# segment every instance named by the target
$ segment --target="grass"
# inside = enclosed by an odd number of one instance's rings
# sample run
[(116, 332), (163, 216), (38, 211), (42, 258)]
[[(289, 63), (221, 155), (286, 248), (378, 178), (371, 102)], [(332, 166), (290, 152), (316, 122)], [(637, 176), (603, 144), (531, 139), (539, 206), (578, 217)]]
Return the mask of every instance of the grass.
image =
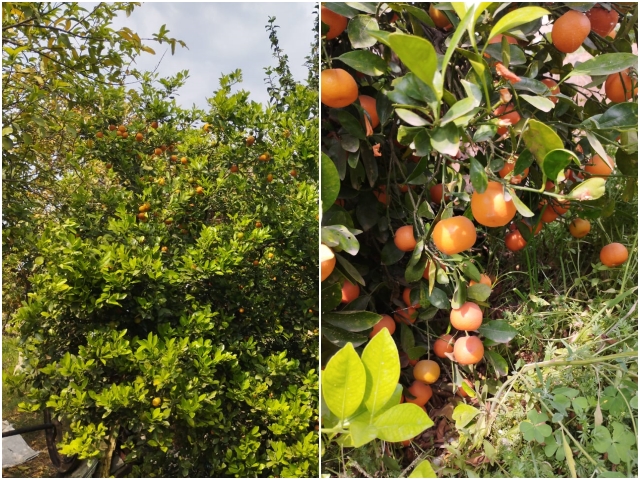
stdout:
[[(26, 399), (20, 392), (12, 391), (9, 387), (7, 382), (12, 376), (19, 359), (18, 348), (18, 338), (4, 335), (2, 339), (2, 412), (3, 420), (9, 421), (15, 429), (33, 425), (43, 423), (43, 414), (19, 412), (18, 405)], [(34, 450), (40, 452), (38, 456), (27, 463), (3, 470), (3, 477), (16, 478), (38, 478), (55, 477), (57, 473), (51, 463), (48, 455), (44, 431), (25, 433), (22, 436), (26, 443)]]

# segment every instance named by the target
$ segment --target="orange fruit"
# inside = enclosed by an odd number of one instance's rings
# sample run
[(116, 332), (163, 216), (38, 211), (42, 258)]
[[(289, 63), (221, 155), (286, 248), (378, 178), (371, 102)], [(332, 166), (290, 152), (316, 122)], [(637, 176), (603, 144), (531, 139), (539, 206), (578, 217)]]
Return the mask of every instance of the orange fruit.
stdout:
[(121, 133), (121, 135), (120, 135), (123, 139), (127, 139), (128, 137), (128, 132), (124, 131), (126, 132)]
[(204, 194), (204, 191), (203, 187), (199, 186), (196, 188), (196, 192), (199, 196), (200, 195)]
[(406, 398), (406, 402), (415, 404), (419, 406), (424, 406), (429, 400), (433, 394), (432, 390), (430, 386), (415, 379), (411, 386), (407, 388), (408, 392), (416, 398), (412, 399)]
[(554, 191), (555, 189), (555, 185), (553, 181), (547, 180), (545, 186), (545, 191)]
[(630, 99), (637, 94), (638, 88), (637, 82), (634, 82), (626, 70), (622, 72), (615, 73), (608, 76), (605, 82), (605, 95), (611, 102), (616, 103), (624, 102)]
[(247, 146), (252, 146), (255, 142), (255, 137), (251, 135), (247, 137), (245, 141)]
[(96, 133), (96, 137), (100, 139), (104, 137), (104, 136), (103, 132), (100, 131)]
[(118, 128), (118, 132), (119, 130), (122, 134), (123, 133), (127, 131), (127, 129), (124, 125), (120, 125)]
[(433, 346), (433, 350), (435, 355), (440, 358), (447, 358), (446, 353), (453, 353), (454, 348), (453, 347), (454, 343), (452, 339), (454, 338), (450, 335), (442, 335), (434, 342)]
[(268, 174), (267, 176), (267, 180), (269, 183), (273, 181), (273, 176), (272, 174)]
[(161, 250), (164, 254), (165, 253), (168, 251), (168, 247), (164, 246), (162, 248), (161, 246)]
[(259, 156), (259, 160), (262, 161), (267, 161), (271, 158), (269, 153), (263, 153), (263, 154)]
[(513, 252), (518, 251), (524, 248), (527, 244), (521, 233), (517, 229), (515, 231), (508, 233), (505, 238), (505, 244), (508, 249)]
[(444, 200), (445, 202), (450, 200), (450, 195), (444, 195), (444, 184), (437, 184), (432, 186), (429, 191), (431, 202), (436, 203), (440, 203)]
[(178, 159), (177, 155), (171, 155), (170, 160), (173, 162), (177, 162), (178, 160)]
[[(515, 167), (515, 163), (517, 160), (517, 155), (513, 161), (513, 162), (509, 161), (505, 162), (504, 166), (499, 172), (499, 177), (504, 178), (513, 171)], [(510, 184), (520, 184), (523, 179), (527, 177), (530, 168), (526, 168), (522, 174), (512, 176), (510, 180)]]
[[(484, 274), (481, 274), (481, 279), (479, 283), (482, 284), (489, 286), (491, 289), (492, 283), (491, 279), (488, 275)], [(469, 285), (470, 286), (472, 286), (478, 283), (473, 280), (470, 280)]]
[(561, 52), (566, 53), (572, 53), (579, 49), (583, 42), (587, 37), (591, 30), (591, 24), (589, 18), (584, 14), (575, 10), (569, 10), (555, 21), (552, 28), (551, 35), (553, 45)]
[(473, 192), (471, 199), (471, 209), (475, 220), (482, 225), (490, 227), (499, 227), (504, 226), (512, 220), (516, 213), (516, 207), (510, 198), (507, 202), (504, 196), (502, 184), (490, 180), (484, 193)]
[(523, 222), (528, 228), (529, 232), (533, 233), (534, 235), (538, 235), (543, 228), (544, 223), (541, 218), (539, 220), (535, 227), (535, 231), (530, 221), (527, 220)]
[(575, 218), (570, 224), (569, 227), (570, 234), (575, 238), (582, 238), (586, 236), (590, 231), (590, 222), (587, 220), (579, 218)]
[(360, 289), (358, 284), (352, 284), (349, 280), (345, 280), (342, 287), (342, 298), (341, 303), (346, 304), (351, 302), (357, 298), (360, 293)]
[(408, 307), (407, 309), (401, 310), (397, 310), (394, 314), (394, 318), (396, 322), (400, 323), (404, 323), (408, 325), (415, 323), (416, 319), (416, 309), (412, 307)]
[[(360, 95), (359, 98), (360, 104), (364, 110), (368, 113), (371, 118), (371, 128), (376, 128), (379, 124), (379, 118), (376, 109), (376, 100), (370, 96), (364, 95)], [(369, 120), (365, 115), (365, 123), (369, 123)]]
[[(491, 38), (488, 42), (488, 44), (492, 44), (501, 43), (504, 36), (503, 34), (498, 34)], [(518, 43), (516, 39), (512, 37), (508, 36), (506, 36), (508, 44), (516, 44)]]
[(420, 305), (416, 303), (417, 304), (412, 305), (411, 303), (410, 296), (411, 288), (407, 287), (408, 288), (405, 288), (403, 292), (402, 297), (407, 307), (411, 307), (420, 308)]
[(434, 23), (438, 28), (447, 29), (453, 27), (448, 17), (440, 10), (436, 9), (431, 3), (428, 13)]
[(154, 154), (157, 156), (161, 155), (162, 153), (162, 152), (161, 148), (155, 148), (154, 150)]
[(591, 30), (601, 36), (606, 37), (609, 33), (613, 31), (619, 19), (619, 15), (614, 9), (608, 10), (599, 6), (595, 6), (586, 12), (586, 16), (590, 21)]
[(106, 169), (110, 169), (112, 168), (112, 164), (110, 163), (108, 163), (105, 165)]
[(122, 137), (123, 133), (121, 131), (117, 130), (116, 133), (116, 134), (118, 137)]
[(450, 321), (452, 326), (458, 330), (466, 331), (471, 330), (477, 330), (482, 325), (483, 315), (482, 311), (478, 305), (472, 302), (465, 302), (460, 308), (451, 310), (450, 315)]
[(499, 106), (494, 110), (493, 114), (500, 119), (499, 124), (497, 131), (498, 135), (504, 135), (507, 131), (507, 126), (516, 124), (520, 121), (521, 117), (519, 113), (515, 109), (514, 105), (511, 103), (505, 104)]
[(110, 124), (108, 128), (111, 131), (113, 131), (117, 129), (117, 127), (115, 125), (111, 124)]
[(295, 170), (291, 170), (290, 173), (291, 176), (295, 178), (296, 176), (297, 178), (297, 171)]
[(230, 167), (230, 171), (233, 173), (237, 173), (239, 169), (239, 167), (235, 164), (234, 164)]
[(142, 141), (144, 137), (142, 133), (138, 132), (135, 137), (135, 140), (139, 142), (141, 142)]
[(259, 221), (255, 223), (255, 228), (262, 228), (263, 225), (262, 222)]
[(320, 249), (321, 276), (321, 281), (323, 281), (330, 276), (334, 269), (335, 268), (336, 260), (333, 250), (324, 244), (320, 244)]
[(338, 14), (334, 12), (323, 6), (321, 8), (321, 21), (329, 26), (329, 30), (326, 35), (325, 39), (330, 40), (338, 36), (347, 28), (348, 18)]
[(628, 251), (626, 247), (619, 243), (615, 242), (605, 246), (601, 249), (600, 256), (600, 261), (608, 267), (614, 267), (622, 265), (628, 258)]
[(612, 170), (611, 165), (615, 166), (615, 162), (613, 158), (608, 157), (608, 163), (604, 161), (604, 160), (600, 155), (596, 154), (591, 159), (589, 163), (585, 165), (584, 170), (589, 173), (593, 176), (603, 177), (607, 177), (611, 174)]
[(463, 336), (456, 340), (454, 347), (454, 356), (456, 361), (461, 365), (469, 365), (479, 363), (484, 354), (484, 347), (481, 340), (476, 336)]
[(384, 328), (388, 328), (387, 329), (392, 336), (395, 331), (396, 327), (394, 320), (388, 315), (383, 315), (381, 320), (373, 326), (373, 329), (370, 334), (368, 338), (372, 338)]
[(244, 314), (245, 309), (244, 311), (244, 308), (239, 308), (238, 312), (242, 314), (243, 312)]
[(157, 121), (153, 121), (151, 124), (151, 128), (155, 129), (159, 128), (157, 127), (159, 126)]
[(553, 80), (548, 78), (545, 78), (541, 80), (541, 83), (545, 84), (547, 87), (551, 92), (551, 96), (549, 97), (548, 97), (554, 104), (557, 103), (558, 99), (555, 95), (561, 92), (557, 84), (558, 83)]
[(413, 226), (409, 225), (406, 225), (396, 230), (394, 238), (394, 242), (397, 248), (402, 251), (406, 252), (413, 251), (417, 243), (414, 236), (413, 231)]
[(152, 406), (157, 408), (158, 407), (161, 405), (161, 398), (157, 397), (154, 397), (152, 401)]
[(180, 162), (184, 165), (186, 165), (188, 163), (188, 159), (186, 157), (182, 157), (180, 160)]
[(432, 235), (433, 240), (438, 250), (447, 255), (453, 255), (469, 249), (476, 243), (476, 228), (472, 221), (463, 216), (455, 216), (440, 221), (435, 225)]
[(386, 192), (386, 185), (380, 185), (378, 188), (373, 191), (374, 194), (380, 203), (383, 203), (384, 205), (388, 205), (390, 199)]
[(146, 220), (147, 218), (147, 214), (143, 212), (136, 215), (139, 220)]
[(414, 366), (413, 373), (415, 379), (426, 384), (432, 384), (436, 382), (440, 375), (440, 369), (439, 365), (435, 361), (429, 360), (421, 360)]
[(342, 69), (327, 69), (321, 72), (321, 102), (328, 107), (337, 108), (345, 107), (353, 103), (358, 97), (358, 88), (357, 84), (353, 78), (349, 73)]

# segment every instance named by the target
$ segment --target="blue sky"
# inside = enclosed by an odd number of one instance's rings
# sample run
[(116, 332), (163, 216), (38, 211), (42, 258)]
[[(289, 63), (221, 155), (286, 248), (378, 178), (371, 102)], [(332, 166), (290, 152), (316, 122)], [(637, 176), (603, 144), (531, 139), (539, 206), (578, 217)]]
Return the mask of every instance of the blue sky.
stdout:
[(171, 56), (170, 47), (152, 42), (145, 42), (155, 50), (156, 55), (144, 54), (138, 61), (137, 68), (143, 71), (155, 69), (166, 49), (166, 53), (157, 71), (162, 76), (172, 75), (181, 70), (189, 70), (189, 79), (176, 98), (181, 106), (189, 108), (195, 103), (198, 107), (207, 108), (206, 99), (217, 88), (220, 75), (240, 68), (243, 73), (243, 82), (239, 88), (250, 91), (252, 100), (267, 103), (268, 97), (264, 80), (264, 67), (276, 65), (270, 49), (270, 43), (265, 26), (270, 16), (275, 16), (281, 48), (288, 56), (290, 67), (295, 78), (302, 81), (306, 79), (307, 71), (303, 65), (313, 39), (314, 2), (287, 3), (279, 2), (242, 3), (238, 2), (226, 3), (147, 2), (138, 7), (128, 18), (124, 15), (114, 23), (114, 28), (129, 27), (143, 38), (150, 38), (164, 23), (169, 31), (168, 36), (182, 40), (187, 44), (188, 49), (177, 46), (175, 55)]

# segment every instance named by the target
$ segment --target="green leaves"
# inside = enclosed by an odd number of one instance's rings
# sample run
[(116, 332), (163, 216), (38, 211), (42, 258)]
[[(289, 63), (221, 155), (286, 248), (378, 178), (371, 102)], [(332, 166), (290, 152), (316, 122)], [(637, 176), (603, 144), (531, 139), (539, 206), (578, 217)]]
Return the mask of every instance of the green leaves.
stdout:
[(521, 25), (525, 24), (549, 14), (549, 13), (546, 9), (539, 7), (522, 7), (508, 13), (497, 22), (493, 27), (488, 37), (490, 39), (498, 35), (509, 31)]
[(632, 457), (633, 446), (636, 444), (636, 437), (628, 430), (626, 426), (618, 422), (612, 422), (613, 430), (612, 435), (607, 428), (601, 425), (594, 428), (593, 433), (593, 448), (600, 453), (607, 453), (609, 461), (615, 464), (623, 462), (629, 462)]
[(350, 332), (359, 332), (371, 328), (381, 320), (382, 316), (376, 313), (363, 311), (347, 311), (343, 312), (333, 312), (323, 314), (322, 321), (334, 326)]
[(399, 33), (393, 33), (388, 36), (389, 45), (411, 72), (412, 72), (422, 81), (433, 88), (434, 75), (437, 69), (437, 61), (435, 49), (429, 41), (421, 37)]
[(366, 50), (356, 50), (354, 51), (347, 52), (336, 58), (336, 60), (339, 60), (354, 69), (367, 75), (376, 76), (383, 75), (388, 69), (386, 62), (380, 57)]
[(473, 157), (470, 157), (470, 177), (472, 185), (475, 191), (479, 193), (484, 193), (487, 187), (488, 183), (488, 179), (485, 171), (483, 166), (478, 160)]
[(429, 461), (425, 460), (420, 462), (409, 476), (408, 478), (437, 478), (437, 475)]
[[(398, 387), (400, 372), (400, 363), (397, 347), (388, 330), (383, 329), (366, 346), (360, 359), (350, 343), (345, 346), (329, 360), (322, 376), (322, 390), (325, 403), (332, 413), (342, 420), (358, 412), (357, 416), (346, 427), (350, 432), (354, 446), (360, 446), (376, 438), (392, 442), (402, 441), (412, 438), (433, 425), (433, 421), (415, 404), (398, 404), (402, 392)], [(346, 370), (354, 373), (345, 374)]]
[(564, 145), (561, 139), (550, 127), (539, 121), (533, 120), (529, 120), (528, 127), (523, 131), (522, 136), (524, 142), (528, 149), (533, 155), (539, 165), (543, 166), (546, 155), (553, 150), (563, 149)]
[(608, 75), (619, 72), (631, 67), (637, 67), (638, 61), (638, 56), (631, 53), (605, 53), (590, 59), (576, 66), (562, 81), (576, 75), (596, 75), (601, 76)]
[(377, 40), (370, 33), (379, 30), (377, 21), (372, 17), (368, 15), (357, 15), (349, 21), (347, 30), (349, 39), (353, 48), (359, 49), (368, 48), (374, 45)]
[(334, 203), (338, 196), (340, 188), (340, 179), (335, 164), (326, 154), (322, 153), (321, 156), (321, 193), (322, 209), (325, 213)]
[(452, 419), (456, 422), (456, 428), (458, 429), (465, 428), (480, 412), (477, 408), (463, 403), (459, 403), (455, 408), (452, 415)]
[(551, 426), (547, 425), (548, 417), (543, 413), (539, 413), (535, 411), (529, 411), (527, 415), (528, 420), (526, 420), (520, 423), (519, 428), (523, 435), (523, 438), (527, 441), (535, 440), (539, 443), (543, 443), (546, 437), (550, 436), (552, 432)]
[(481, 335), (497, 343), (506, 343), (513, 339), (517, 334), (517, 330), (511, 326), (506, 321), (500, 320), (491, 320), (487, 322), (484, 322), (478, 330)]
[(329, 360), (322, 375), (322, 392), (324, 400), (331, 412), (342, 421), (357, 411), (365, 395), (366, 378), (365, 369), (352, 344), (348, 343)]
[(569, 166), (573, 162), (580, 166), (580, 162), (575, 153), (564, 149), (557, 149), (548, 152), (543, 159), (541, 167), (545, 175), (554, 182), (556, 182), (560, 173), (564, 174), (565, 168)]
[(566, 197), (573, 200), (584, 201), (597, 199), (603, 196), (605, 192), (606, 179), (598, 177), (594, 177), (584, 181), (570, 192)]
[(363, 232), (359, 230), (349, 229), (342, 225), (334, 225), (332, 226), (324, 226), (321, 230), (321, 242), (330, 247), (334, 247), (339, 246), (341, 250), (351, 255), (355, 255), (358, 253), (360, 245), (355, 236)]

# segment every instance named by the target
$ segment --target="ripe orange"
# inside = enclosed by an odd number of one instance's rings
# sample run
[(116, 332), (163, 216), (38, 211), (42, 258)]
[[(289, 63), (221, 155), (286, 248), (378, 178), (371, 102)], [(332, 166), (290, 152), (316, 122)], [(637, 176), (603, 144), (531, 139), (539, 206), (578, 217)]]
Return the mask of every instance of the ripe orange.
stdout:
[(600, 254), (600, 261), (608, 267), (615, 267), (623, 264), (628, 258), (628, 251), (626, 247), (619, 243), (615, 242), (607, 245), (602, 248)]
[[(488, 44), (492, 44), (501, 43), (504, 36), (503, 34), (498, 34), (491, 38), (488, 42)], [(508, 36), (506, 36), (508, 44), (516, 44), (518, 43), (516, 39), (512, 37)]]
[(116, 133), (116, 134), (118, 137), (122, 137), (123, 133), (121, 131), (117, 130)]
[(483, 315), (482, 311), (478, 305), (472, 302), (465, 302), (459, 309), (451, 309), (450, 316), (451, 325), (458, 330), (462, 330), (466, 331), (471, 330), (477, 330), (482, 325)]
[(390, 199), (386, 192), (386, 185), (380, 185), (378, 188), (373, 191), (374, 194), (380, 203), (383, 203), (384, 205), (388, 205)]
[(157, 129), (159, 125), (157, 121), (153, 121), (151, 124), (151, 128), (156, 129)]
[(186, 165), (188, 163), (188, 159), (186, 157), (182, 157), (180, 160), (181, 164)]
[(555, 189), (555, 185), (553, 181), (547, 180), (545, 186), (545, 191), (554, 191)]
[(341, 303), (345, 304), (349, 303), (358, 298), (360, 292), (360, 288), (358, 284), (352, 284), (349, 280), (345, 280), (342, 287), (342, 298)]
[(177, 155), (171, 155), (170, 160), (173, 162), (177, 162), (178, 160), (178, 159)]
[(456, 361), (461, 365), (469, 365), (479, 363), (484, 354), (484, 347), (481, 340), (476, 336), (463, 336), (456, 340), (454, 347), (454, 356)]
[(357, 84), (351, 75), (344, 70), (339, 69), (327, 69), (321, 72), (321, 102), (328, 107), (337, 108), (345, 107), (353, 103), (358, 97), (358, 88)]
[(590, 20), (591, 30), (601, 36), (606, 37), (615, 27), (618, 22), (619, 16), (617, 12), (614, 9), (608, 10), (599, 6), (595, 6), (586, 12), (586, 16)]
[(108, 163), (105, 165), (106, 169), (110, 169), (112, 168), (112, 164), (110, 163)]
[(516, 207), (510, 198), (507, 202), (504, 196), (503, 187), (499, 182), (489, 181), (486, 189), (484, 193), (473, 192), (471, 200), (471, 209), (475, 220), (482, 225), (490, 227), (497, 227), (504, 226), (512, 220), (516, 213)]
[[(515, 163), (517, 160), (517, 156), (511, 161), (507, 161), (499, 172), (499, 177), (504, 178), (513, 171), (515, 167)], [(520, 184), (523, 179), (527, 177), (530, 168), (526, 168), (522, 174), (512, 176), (510, 180), (510, 184)]]
[(611, 102), (616, 103), (624, 102), (630, 99), (637, 94), (638, 88), (637, 81), (634, 86), (633, 79), (629, 76), (628, 71), (622, 71), (624, 72), (615, 73), (608, 76), (605, 82), (605, 95)]
[(440, 369), (439, 365), (435, 361), (429, 360), (421, 360), (414, 366), (413, 373), (415, 379), (426, 384), (432, 384), (437, 381), (440, 375)]
[(138, 132), (135, 137), (135, 140), (139, 142), (141, 142), (142, 141), (144, 137), (142, 133), (140, 132)]
[(591, 26), (589, 18), (584, 14), (575, 10), (570, 10), (554, 21), (551, 34), (553, 44), (560, 52), (567, 53), (572, 53), (579, 49), (591, 30)]
[(238, 310), (240, 314), (241, 314), (245, 312), (244, 308), (239, 308), (239, 310)]
[(590, 222), (587, 220), (579, 218), (575, 218), (570, 224), (569, 227), (570, 234), (575, 238), (582, 238), (586, 236), (590, 231)]
[(266, 161), (270, 160), (270, 154), (268, 153), (263, 153), (263, 154), (259, 156), (259, 160), (262, 161)]
[(163, 246), (162, 248), (161, 246), (161, 251), (164, 253), (168, 252), (168, 248), (167, 246)]
[(269, 183), (273, 181), (273, 176), (272, 174), (268, 174), (267, 176), (267, 180)]
[(413, 305), (411, 303), (410, 296), (411, 288), (407, 287), (408, 288), (405, 288), (403, 292), (402, 297), (407, 307), (411, 307), (420, 308), (420, 305), (417, 303)]
[(117, 127), (115, 125), (111, 124), (110, 124), (108, 128), (110, 130), (108, 131), (113, 131), (117, 129)]
[(142, 221), (146, 220), (147, 218), (147, 214), (143, 212), (137, 214), (137, 218)]
[(373, 329), (370, 334), (368, 338), (372, 338), (384, 328), (388, 328), (387, 329), (392, 336), (395, 331), (396, 327), (394, 320), (388, 315), (383, 315), (381, 320), (377, 324), (373, 326)]
[(154, 150), (154, 154), (157, 156), (159, 156), (163, 153), (162, 152), (161, 148), (155, 148)]
[(295, 178), (296, 176), (297, 178), (297, 171), (295, 170), (291, 170), (290, 173), (291, 176)]
[(262, 228), (263, 225), (262, 222), (258, 221), (255, 224), (255, 228)]
[[(484, 274), (481, 274), (481, 279), (479, 283), (482, 284), (489, 286), (491, 289), (492, 283), (491, 279), (488, 275)], [(470, 280), (469, 285), (470, 286), (472, 286), (478, 283), (473, 280)]]
[(561, 92), (557, 84), (554, 80), (547, 78), (545, 78), (540, 81), (547, 86), (547, 88), (551, 91), (551, 95), (552, 96), (548, 97), (554, 104), (557, 103), (558, 99), (555, 95)]
[(255, 142), (255, 137), (251, 135), (246, 138), (246, 145), (248, 146), (252, 146)]
[(534, 235), (538, 235), (541, 231), (543, 228), (544, 222), (540, 218), (535, 226), (535, 232), (532, 225), (532, 221), (526, 220), (523, 222), (528, 228), (529, 232), (533, 233)]
[(472, 221), (463, 216), (455, 216), (439, 221), (434, 228), (432, 236), (434, 242), (439, 251), (447, 255), (453, 255), (469, 249), (476, 243), (476, 229)]
[[(376, 100), (370, 96), (364, 95), (360, 95), (359, 98), (360, 104), (364, 110), (368, 113), (371, 118), (371, 128), (376, 128), (379, 124), (379, 118), (376, 109)], [(365, 117), (365, 123), (369, 123), (369, 119)]]
[(494, 110), (493, 114), (500, 119), (499, 122), (497, 132), (500, 135), (504, 135), (507, 131), (507, 126), (516, 124), (520, 121), (521, 117), (519, 113), (515, 109), (513, 104), (510, 103), (501, 105)]
[(152, 401), (152, 406), (157, 408), (158, 407), (161, 405), (161, 398), (157, 397), (154, 397)]
[(519, 231), (515, 229), (515, 231), (508, 233), (505, 238), (505, 244), (507, 248), (511, 251), (515, 252), (520, 250), (526, 247), (526, 242)]
[(447, 358), (446, 353), (453, 353), (454, 348), (453, 347), (454, 343), (452, 339), (454, 338), (450, 335), (442, 335), (434, 342), (433, 346), (433, 350), (435, 355), (440, 358)]
[(120, 125), (118, 128), (118, 132), (119, 130), (122, 134), (123, 133), (127, 131), (127, 129), (124, 125)]
[(615, 160), (608, 155), (608, 163), (604, 161), (604, 160), (600, 155), (596, 154), (592, 158), (588, 164), (584, 168), (584, 170), (594, 176), (603, 177), (607, 177), (611, 174), (612, 170), (610, 165), (615, 166)]
[(233, 173), (237, 173), (239, 169), (239, 167), (235, 164), (233, 164), (230, 169), (231, 172)]
[(330, 276), (334, 269), (335, 268), (336, 260), (333, 250), (324, 244), (320, 244), (320, 249), (321, 275), (321, 281), (323, 281)]
[(416, 309), (412, 307), (409, 307), (406, 309), (394, 311), (394, 318), (396, 322), (401, 323), (407, 324), (407, 325), (415, 323), (416, 319)]
[(325, 39), (330, 40), (338, 36), (346, 29), (348, 21), (347, 17), (345, 17), (334, 12), (323, 6), (321, 8), (321, 21), (329, 26), (329, 30), (326, 35)]
[(446, 14), (436, 8), (431, 4), (428, 12), (436, 27), (444, 29), (448, 29), (452, 27), (452, 25), (449, 19)]
[(416, 249), (416, 240), (413, 234), (413, 225), (405, 225), (404, 227), (400, 227), (393, 238), (393, 243), (395, 243), (398, 250), (402, 250), (404, 252), (412, 252), (415, 247)]
[(545, 205), (547, 205), (543, 213), (542, 212), (541, 218), (542, 222), (546, 223), (550, 223), (556, 220), (559, 215), (557, 211), (550, 205), (548, 205), (546, 200), (542, 200), (539, 205), (540, 209), (544, 208)]
[(436, 203), (441, 203), (443, 200), (443, 196), (445, 202), (450, 200), (450, 195), (444, 195), (444, 184), (437, 184), (432, 186), (429, 191), (431, 202)]
[(120, 135), (123, 139), (127, 139), (128, 137), (128, 132), (124, 131), (126, 132), (121, 133), (121, 135)]
[(415, 379), (412, 385), (406, 390), (416, 398), (412, 399), (406, 398), (406, 402), (415, 404), (419, 406), (424, 406), (429, 400), (433, 394), (432, 390), (430, 386)]
[(200, 195), (204, 194), (204, 191), (203, 187), (199, 186), (196, 188), (196, 192), (199, 196)]

